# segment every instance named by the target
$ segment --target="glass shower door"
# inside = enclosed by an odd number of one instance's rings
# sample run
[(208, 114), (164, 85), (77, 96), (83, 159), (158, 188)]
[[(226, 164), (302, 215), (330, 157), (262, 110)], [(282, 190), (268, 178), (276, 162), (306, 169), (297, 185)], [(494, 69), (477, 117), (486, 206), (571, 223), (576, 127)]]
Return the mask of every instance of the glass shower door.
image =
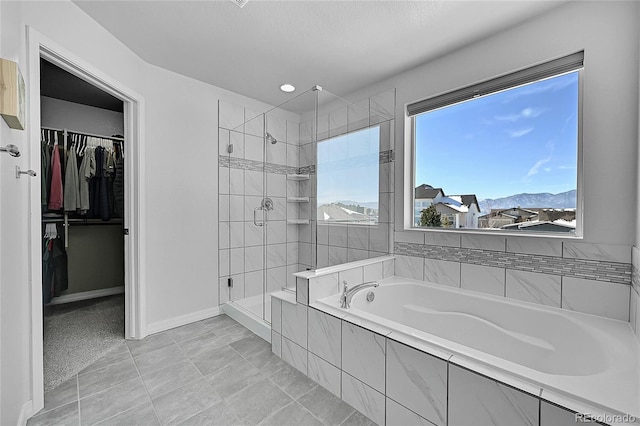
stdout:
[(242, 283), (232, 300), (240, 306), (261, 319), (265, 319), (264, 298), (265, 238), (266, 229), (272, 204), (265, 198), (264, 151), (264, 114), (255, 115), (245, 109), (245, 115), (247, 119), (242, 126), (242, 139), (243, 161), (238, 165), (242, 170), (242, 176), (238, 175), (238, 187), (242, 187), (244, 214), (242, 218), (242, 228), (237, 230), (236, 240), (244, 248), (244, 260)]

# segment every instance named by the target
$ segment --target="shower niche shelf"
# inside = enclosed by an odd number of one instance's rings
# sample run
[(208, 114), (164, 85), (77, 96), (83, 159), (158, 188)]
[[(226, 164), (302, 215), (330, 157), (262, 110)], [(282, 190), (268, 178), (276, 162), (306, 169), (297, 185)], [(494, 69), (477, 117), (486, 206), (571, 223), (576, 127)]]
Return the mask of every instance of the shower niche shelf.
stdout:
[(309, 174), (287, 174), (286, 176), (287, 180), (301, 181), (302, 180), (309, 180), (310, 176)]
[(310, 223), (310, 220), (308, 219), (288, 219), (287, 222), (287, 224), (296, 225), (306, 225)]
[(311, 198), (307, 197), (287, 197), (287, 202), (292, 203), (300, 203), (309, 202)]

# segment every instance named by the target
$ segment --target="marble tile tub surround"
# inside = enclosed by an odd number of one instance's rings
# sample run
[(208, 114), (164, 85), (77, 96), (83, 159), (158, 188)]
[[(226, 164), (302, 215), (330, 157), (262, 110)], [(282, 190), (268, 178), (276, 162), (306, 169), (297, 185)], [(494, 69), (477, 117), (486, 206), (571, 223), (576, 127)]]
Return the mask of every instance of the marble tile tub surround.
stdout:
[(587, 243), (548, 238), (428, 232), (394, 232), (394, 254), (396, 258), (396, 274), (413, 278), (540, 304), (568, 309), (626, 321), (637, 319), (637, 294), (631, 288), (633, 272), (631, 261), (631, 247), (625, 246)]
[[(576, 425), (575, 413), (599, 413), (597, 409), (566, 397), (551, 393), (539, 387), (482, 367), (474, 369), (467, 360), (381, 326), (363, 322), (344, 313), (341, 318), (312, 307), (296, 303), (292, 295), (281, 292), (272, 296), (273, 312), (280, 312), (281, 317), (273, 324), (283, 324), (272, 332), (272, 351), (288, 363), (379, 425), (419, 424), (427, 425), (513, 424), (549, 426)], [(305, 339), (299, 339), (303, 327), (299, 315), (307, 314)], [(299, 330), (288, 332), (286, 327)]]
[(395, 267), (394, 256), (386, 255), (342, 264), (314, 270), (296, 273), (296, 299), (297, 303), (308, 305), (319, 299), (342, 292), (345, 281), (350, 287), (366, 282), (380, 280), (395, 275)]

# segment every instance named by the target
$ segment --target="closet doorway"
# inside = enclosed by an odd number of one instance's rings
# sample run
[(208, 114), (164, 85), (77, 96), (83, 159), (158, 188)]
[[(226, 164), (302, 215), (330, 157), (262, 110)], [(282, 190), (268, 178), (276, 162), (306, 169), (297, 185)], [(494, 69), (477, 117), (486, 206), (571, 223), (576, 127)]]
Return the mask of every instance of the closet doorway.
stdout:
[(43, 237), (43, 255), (42, 264), (44, 387), (45, 393), (58, 387), (96, 359), (124, 344), (125, 294), (124, 158), (124, 102), (46, 60), (40, 59), (41, 141), (41, 171), (40, 175)]
[[(91, 304), (93, 299), (77, 300), (93, 296), (107, 296), (111, 293), (118, 293), (108, 303), (120, 312), (119, 322), (111, 326), (117, 331), (120, 343), (124, 344), (124, 339), (137, 339), (145, 337), (144, 266), (139, 260), (144, 257), (144, 198), (141, 194), (144, 177), (144, 103), (143, 97), (31, 28), (27, 27), (29, 82), (40, 82), (42, 59), (115, 98), (122, 106), (120, 113), (122, 123), (120, 128), (92, 129), (69, 123), (40, 122), (56, 116), (63, 108), (53, 108), (50, 117), (41, 116), (41, 104), (43, 111), (51, 105), (72, 100), (43, 100), (39, 83), (31, 84), (28, 94), (29, 113), (28, 117), (29, 145), (28, 160), (38, 176), (29, 180), (30, 241), (29, 264), (31, 290), (31, 327), (32, 413), (38, 412), (44, 405), (44, 373), (43, 304), (50, 295), (84, 304)], [(90, 217), (80, 217), (65, 213), (64, 207), (58, 210), (59, 217), (44, 217), (43, 200), (45, 196), (48, 210), (51, 197), (43, 190), (42, 178), (51, 175), (43, 164), (43, 141), (48, 138), (73, 146), (82, 151), (90, 146), (95, 150), (121, 151), (120, 156), (113, 155), (110, 163), (106, 154), (102, 151), (102, 163), (105, 167), (122, 157), (124, 165), (122, 211), (111, 216), (116, 207), (93, 210)], [(44, 237), (47, 232), (47, 225), (52, 225), (48, 231), (65, 236), (69, 245), (79, 245), (90, 236), (92, 227), (100, 230), (101, 237), (119, 242), (119, 252), (101, 260), (101, 270), (89, 275), (92, 285), (104, 288), (79, 288), (71, 277), (65, 294), (63, 286), (53, 278), (51, 287), (44, 280), (47, 270), (43, 269)], [(68, 272), (81, 280), (82, 265), (68, 265)], [(94, 247), (94, 251), (75, 251), (76, 256), (90, 257), (92, 253), (106, 254)], [(56, 304), (52, 308), (64, 312), (71, 304)], [(108, 222), (114, 220), (111, 225), (98, 225), (90, 222)], [(83, 160), (76, 155), (77, 167), (81, 166)], [(60, 161), (66, 165), (68, 158), (60, 156)], [(112, 273), (104, 273), (104, 268), (110, 266)], [(99, 192), (108, 198), (109, 191)], [(95, 317), (87, 320), (101, 321)], [(119, 282), (112, 278), (117, 275)]]

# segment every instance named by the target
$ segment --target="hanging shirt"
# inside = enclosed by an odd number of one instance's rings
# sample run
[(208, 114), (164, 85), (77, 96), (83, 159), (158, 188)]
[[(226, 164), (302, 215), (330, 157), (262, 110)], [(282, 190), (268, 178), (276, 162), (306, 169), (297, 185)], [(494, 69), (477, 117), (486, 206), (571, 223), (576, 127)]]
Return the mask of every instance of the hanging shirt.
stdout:
[(94, 151), (92, 148), (85, 148), (84, 155), (80, 166), (79, 175), (79, 209), (82, 214), (86, 214), (90, 207), (89, 184), (91, 178), (95, 175), (96, 167)]
[(80, 189), (79, 185), (80, 183), (79, 179), (75, 146), (72, 146), (69, 151), (66, 165), (65, 176), (64, 201), (64, 210), (74, 212), (78, 209), (80, 209)]
[(52, 154), (52, 176), (49, 202), (48, 206), (49, 210), (61, 210), (63, 207), (63, 195), (62, 172), (62, 168), (58, 146), (56, 142)]

